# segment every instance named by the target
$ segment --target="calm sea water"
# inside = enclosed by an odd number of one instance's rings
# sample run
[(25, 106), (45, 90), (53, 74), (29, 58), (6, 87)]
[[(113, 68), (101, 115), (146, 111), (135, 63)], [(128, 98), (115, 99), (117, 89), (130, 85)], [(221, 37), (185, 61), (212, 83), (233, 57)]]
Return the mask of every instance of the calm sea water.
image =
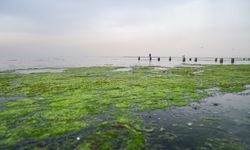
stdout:
[[(49, 58), (35, 58), (37, 59), (31, 58), (22, 59), (14, 58), (1, 58), (0, 61), (0, 71), (9, 70), (21, 69), (36, 68), (60, 67), (72, 67), (95, 66), (130, 66), (139, 65), (146, 66), (151, 65), (164, 66), (171, 67), (180, 65), (183, 63), (181, 57), (172, 57), (172, 62), (171, 60), (170, 62), (168, 57), (161, 57), (160, 61), (157, 60), (157, 57), (153, 57), (153, 60), (151, 61), (146, 57), (141, 57), (141, 61), (138, 61), (137, 57), (53, 57)], [(188, 56), (185, 63), (190, 64), (219, 64), (219, 62), (216, 63), (212, 57), (198, 57), (198, 62), (194, 62), (194, 58), (190, 61)], [(250, 60), (248, 58), (242, 59), (244, 58), (237, 58), (239, 59), (235, 59), (235, 64), (250, 64)], [(230, 58), (225, 58), (224, 60), (224, 64), (230, 64)]]

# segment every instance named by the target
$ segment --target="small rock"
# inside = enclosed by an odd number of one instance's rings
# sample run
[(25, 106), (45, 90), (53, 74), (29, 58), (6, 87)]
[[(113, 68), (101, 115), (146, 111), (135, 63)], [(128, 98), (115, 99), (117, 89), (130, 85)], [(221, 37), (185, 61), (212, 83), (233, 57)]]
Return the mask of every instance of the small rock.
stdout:
[(213, 103), (213, 106), (218, 106), (220, 104), (218, 103)]
[(196, 110), (200, 108), (200, 105), (196, 103), (193, 103), (191, 106), (192, 108)]
[(188, 126), (190, 126), (194, 123), (188, 122), (190, 123), (187, 123)]
[(80, 137), (75, 138), (79, 141), (80, 139)]

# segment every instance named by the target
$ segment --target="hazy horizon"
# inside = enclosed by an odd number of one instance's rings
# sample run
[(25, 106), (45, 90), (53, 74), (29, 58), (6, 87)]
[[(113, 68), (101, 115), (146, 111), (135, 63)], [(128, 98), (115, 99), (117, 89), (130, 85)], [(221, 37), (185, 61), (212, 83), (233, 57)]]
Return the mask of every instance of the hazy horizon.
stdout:
[(109, 0), (105, 1), (97, 0), (74, 0), (70, 1), (66, 0), (38, 0), (34, 1), (30, 0), (2, 0), (0, 4), (0, 57), (18, 57), (22, 58), (29, 57), (50, 57), (73, 56), (145, 56), (149, 53), (159, 56), (180, 56), (184, 55), (188, 56), (225, 57), (250, 57), (250, 16), (250, 1), (246, 0), (162, 0), (155, 1), (151, 0), (129, 0), (125, 1), (119, 0)]

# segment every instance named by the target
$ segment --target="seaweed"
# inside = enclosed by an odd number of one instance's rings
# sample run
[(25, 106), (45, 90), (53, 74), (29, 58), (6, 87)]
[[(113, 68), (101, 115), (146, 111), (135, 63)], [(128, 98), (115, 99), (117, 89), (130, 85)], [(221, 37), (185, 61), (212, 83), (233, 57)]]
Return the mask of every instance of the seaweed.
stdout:
[[(136, 66), (126, 72), (118, 71), (112, 71), (122, 67), (95, 67), (69, 68), (61, 73), (16, 74), (13, 72), (9, 72), (0, 74), (0, 116), (1, 120), (0, 125), (0, 149), (20, 149), (29, 147), (49, 149), (51, 144), (59, 139), (72, 133), (76, 134), (86, 130), (86, 135), (76, 142), (67, 142), (67, 137), (63, 149), (66, 144), (73, 145), (69, 148), (90, 149), (142, 149), (146, 147), (147, 134), (147, 130), (144, 126), (142, 119), (135, 114), (138, 112), (143, 112), (158, 109), (163, 109), (173, 106), (184, 106), (212, 95), (205, 90), (218, 87), (220, 93), (238, 92), (244, 90), (246, 85), (250, 84), (250, 72), (249, 65), (226, 65), (204, 66), (195, 67), (188, 67), (168, 68), (167, 70), (155, 69), (157, 66), (144, 67)], [(166, 139), (173, 140), (174, 136), (166, 135)], [(89, 134), (89, 128), (93, 128)], [(44, 141), (46, 144), (38, 144)], [(203, 72), (198, 74), (193, 72)]]

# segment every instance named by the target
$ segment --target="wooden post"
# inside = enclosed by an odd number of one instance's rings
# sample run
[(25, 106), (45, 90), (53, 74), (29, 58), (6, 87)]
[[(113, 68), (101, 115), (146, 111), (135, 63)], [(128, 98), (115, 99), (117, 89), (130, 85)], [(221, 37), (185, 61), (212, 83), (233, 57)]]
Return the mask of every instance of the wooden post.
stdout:
[(223, 58), (220, 58), (220, 64), (223, 64)]
[(192, 61), (192, 58), (189, 58), (189, 61)]
[(217, 62), (217, 58), (215, 58), (215, 62)]
[(158, 57), (158, 61), (160, 61), (160, 57)]
[(170, 55), (169, 60), (170, 62), (172, 59)]
[(195, 57), (194, 61), (197, 62), (197, 57)]
[(140, 56), (138, 56), (138, 61), (140, 61)]
[(183, 56), (182, 61), (183, 62), (187, 61), (186, 60), (185, 56)]
[(235, 60), (234, 58), (231, 58), (231, 64), (234, 64)]

